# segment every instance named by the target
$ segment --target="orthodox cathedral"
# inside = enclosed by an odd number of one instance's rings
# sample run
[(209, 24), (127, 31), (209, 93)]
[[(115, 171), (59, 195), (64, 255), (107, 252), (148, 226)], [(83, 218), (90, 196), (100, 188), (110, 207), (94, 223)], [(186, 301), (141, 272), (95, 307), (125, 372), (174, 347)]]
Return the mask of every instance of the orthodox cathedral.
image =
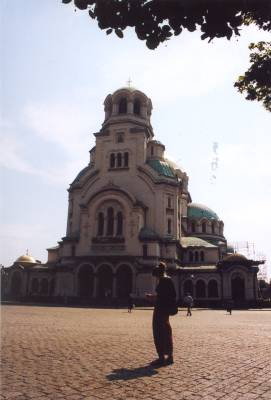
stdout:
[(198, 305), (217, 305), (230, 301), (246, 305), (255, 303), (258, 298), (257, 276), (259, 261), (249, 260), (244, 256), (236, 253), (229, 247), (223, 233), (224, 225), (216, 213), (204, 205), (192, 202), (188, 186), (188, 176), (184, 170), (165, 157), (165, 146), (155, 139), (150, 119), (152, 111), (152, 102), (144, 93), (131, 87), (124, 87), (107, 96), (104, 102), (105, 119), (99, 132), (94, 133), (96, 144), (90, 151), (89, 163), (76, 177), (68, 189), (69, 197), (66, 234), (55, 247), (48, 248), (48, 259), (46, 263), (41, 263), (28, 254), (20, 257), (5, 272), (3, 289), (5, 298), (26, 301), (42, 300), (46, 301), (85, 304), (105, 304), (109, 305), (124, 304), (131, 294), (139, 304), (144, 304), (146, 292), (152, 292), (155, 284), (151, 269), (161, 261), (166, 262), (180, 302), (187, 293), (191, 294)]

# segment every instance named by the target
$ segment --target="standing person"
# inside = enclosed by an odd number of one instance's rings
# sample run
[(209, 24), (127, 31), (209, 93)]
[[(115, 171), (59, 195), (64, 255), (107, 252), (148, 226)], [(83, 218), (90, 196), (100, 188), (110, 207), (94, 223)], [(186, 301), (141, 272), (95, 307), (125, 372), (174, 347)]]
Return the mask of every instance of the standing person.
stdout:
[(189, 294), (191, 293), (187, 293), (184, 299), (184, 302), (187, 307), (187, 316), (192, 316), (192, 312), (191, 311), (193, 304), (193, 299), (191, 295)]
[(231, 315), (232, 315), (233, 304), (234, 304), (232, 300), (229, 300), (227, 303), (226, 307), (226, 311)]
[(133, 308), (134, 308), (133, 298), (131, 292), (128, 297), (128, 313), (131, 313)]
[(152, 324), (153, 328), (153, 334), (154, 342), (158, 356), (158, 359), (154, 360), (150, 365), (159, 366), (173, 364), (173, 342), (171, 326), (169, 320), (169, 316), (173, 314), (172, 310), (176, 309), (175, 313), (177, 313), (176, 298), (176, 293), (174, 285), (170, 277), (166, 273), (166, 263), (160, 262), (158, 266), (153, 269), (153, 274), (158, 280), (158, 284), (156, 288), (156, 295), (146, 295), (149, 297), (154, 297), (156, 301), (153, 314), (153, 320)]

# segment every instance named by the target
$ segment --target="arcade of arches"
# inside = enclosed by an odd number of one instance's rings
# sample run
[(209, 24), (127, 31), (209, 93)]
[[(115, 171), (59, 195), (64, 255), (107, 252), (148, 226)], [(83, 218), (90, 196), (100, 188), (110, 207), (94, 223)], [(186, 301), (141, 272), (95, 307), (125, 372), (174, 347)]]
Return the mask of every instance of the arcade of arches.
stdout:
[(111, 265), (104, 264), (98, 267), (97, 272), (94, 272), (93, 266), (86, 264), (80, 267), (78, 274), (78, 297), (86, 299), (97, 298), (99, 299), (110, 298), (127, 299), (129, 295), (133, 292), (133, 275), (130, 265), (120, 265), (117, 269), (115, 274), (110, 266)]

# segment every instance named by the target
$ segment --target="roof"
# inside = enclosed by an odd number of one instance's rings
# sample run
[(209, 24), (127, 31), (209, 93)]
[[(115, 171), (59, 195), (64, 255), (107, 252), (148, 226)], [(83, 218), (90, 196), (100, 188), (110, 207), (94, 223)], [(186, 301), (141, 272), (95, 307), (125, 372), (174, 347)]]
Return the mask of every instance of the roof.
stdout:
[(238, 253), (234, 253), (234, 254), (229, 255), (224, 258), (225, 261), (230, 261), (228, 262), (237, 261), (243, 261), (248, 259), (243, 255)]
[(215, 248), (218, 247), (204, 240), (197, 237), (182, 237), (181, 239), (181, 243), (182, 247), (202, 247)]
[(138, 91), (140, 91), (136, 88), (131, 86), (125, 86), (123, 87), (122, 87), (114, 91), (114, 93), (122, 90), (126, 90), (131, 92)]
[(208, 219), (215, 220), (219, 220), (219, 218), (217, 214), (212, 210), (208, 207), (204, 205), (197, 203), (189, 203), (187, 207), (187, 214), (188, 218), (199, 218), (199, 219), (204, 217)]
[(159, 239), (159, 235), (156, 232), (149, 228), (144, 227), (144, 228), (141, 229), (139, 233), (139, 239), (142, 240), (155, 240)]
[(15, 263), (23, 264), (22, 265), (26, 263), (27, 264), (37, 264), (37, 262), (32, 256), (28, 255), (23, 255), (16, 259)]
[(185, 267), (180, 267), (180, 269), (186, 271), (191, 271), (192, 273), (192, 270), (216, 270), (217, 268), (217, 266), (215, 265), (193, 265)]
[(74, 180), (71, 184), (71, 185), (79, 181), (82, 176), (88, 171), (90, 167), (88, 166), (87, 166), (83, 168), (78, 174)]
[(168, 162), (156, 159), (151, 159), (147, 161), (147, 164), (153, 169), (160, 175), (170, 178), (175, 178), (176, 176), (175, 172), (169, 164)]

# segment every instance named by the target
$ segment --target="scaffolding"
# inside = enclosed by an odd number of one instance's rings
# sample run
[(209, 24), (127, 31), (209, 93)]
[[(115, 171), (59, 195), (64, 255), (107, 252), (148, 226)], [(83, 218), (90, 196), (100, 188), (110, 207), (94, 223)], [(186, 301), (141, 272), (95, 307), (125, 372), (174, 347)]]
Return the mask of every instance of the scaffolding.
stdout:
[(257, 251), (255, 248), (255, 244), (252, 242), (245, 241), (247, 242), (235, 242), (231, 243), (231, 247), (233, 247), (235, 253), (239, 253), (245, 255), (248, 259), (252, 259), (256, 261), (264, 261), (264, 263), (259, 265), (259, 271), (257, 275), (259, 280), (261, 280), (268, 281), (267, 266), (266, 260), (267, 261), (266, 255), (261, 252)]

